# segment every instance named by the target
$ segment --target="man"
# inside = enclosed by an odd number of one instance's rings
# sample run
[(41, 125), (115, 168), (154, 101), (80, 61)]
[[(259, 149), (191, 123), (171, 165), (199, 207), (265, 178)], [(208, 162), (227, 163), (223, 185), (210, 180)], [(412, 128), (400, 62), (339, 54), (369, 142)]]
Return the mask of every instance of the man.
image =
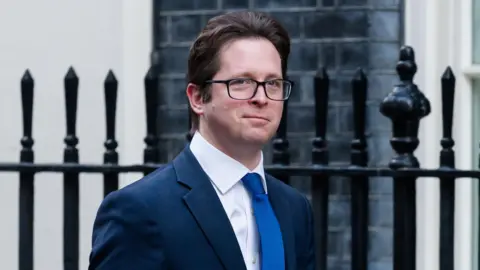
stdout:
[(284, 102), (290, 95), (292, 83), (284, 79), (290, 47), (289, 35), (279, 23), (262, 13), (243, 11), (221, 15), (210, 20), (191, 48), (188, 66), (188, 85), (186, 91), (193, 114), (194, 127), (199, 127), (191, 142), (173, 161), (136, 182), (107, 196), (101, 204), (94, 225), (92, 250), (89, 269), (188, 270), (306, 270), (315, 269), (313, 223), (311, 207), (305, 196), (264, 172), (262, 148), (275, 134), (281, 118)]

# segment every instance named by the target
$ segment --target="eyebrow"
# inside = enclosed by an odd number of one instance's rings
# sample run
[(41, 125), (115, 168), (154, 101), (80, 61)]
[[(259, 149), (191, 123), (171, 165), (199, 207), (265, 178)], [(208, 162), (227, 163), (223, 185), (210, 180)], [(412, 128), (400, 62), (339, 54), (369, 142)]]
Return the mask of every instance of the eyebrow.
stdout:
[[(239, 78), (238, 77), (242, 78), (246, 77), (251, 78), (255, 77), (252, 73), (248, 72), (242, 72), (240, 73), (235, 73), (231, 76)], [(268, 73), (266, 77), (267, 81), (269, 79), (283, 79), (283, 77), (281, 75), (273, 73)]]

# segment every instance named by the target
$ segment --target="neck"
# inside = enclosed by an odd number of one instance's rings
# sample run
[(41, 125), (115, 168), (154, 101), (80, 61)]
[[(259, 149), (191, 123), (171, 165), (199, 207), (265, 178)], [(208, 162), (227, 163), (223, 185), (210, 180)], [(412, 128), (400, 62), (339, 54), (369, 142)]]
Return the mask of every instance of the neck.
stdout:
[(211, 132), (207, 129), (203, 129), (201, 124), (198, 131), (204, 138), (206, 140), (216, 148), (228, 156), (236, 160), (250, 170), (252, 170), (257, 166), (260, 161), (261, 157), (261, 147), (255, 145), (251, 145), (243, 144), (236, 142), (230, 142), (221, 138), (221, 136), (217, 137)]

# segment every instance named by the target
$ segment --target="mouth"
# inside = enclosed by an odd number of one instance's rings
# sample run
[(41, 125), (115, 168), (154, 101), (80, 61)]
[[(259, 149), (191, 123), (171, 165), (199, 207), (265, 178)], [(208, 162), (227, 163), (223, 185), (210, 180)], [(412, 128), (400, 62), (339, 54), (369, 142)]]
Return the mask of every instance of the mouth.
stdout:
[(244, 118), (251, 119), (262, 120), (270, 122), (270, 120), (266, 118), (261, 116), (251, 115), (246, 115), (248, 116), (244, 116)]

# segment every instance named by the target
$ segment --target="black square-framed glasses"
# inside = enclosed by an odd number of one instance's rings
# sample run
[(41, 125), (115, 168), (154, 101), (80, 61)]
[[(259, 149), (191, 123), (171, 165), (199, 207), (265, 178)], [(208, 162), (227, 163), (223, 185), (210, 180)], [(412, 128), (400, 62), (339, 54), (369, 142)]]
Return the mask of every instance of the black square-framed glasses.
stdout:
[(263, 81), (259, 81), (249, 78), (234, 78), (226, 80), (209, 80), (205, 81), (205, 84), (221, 83), (226, 85), (228, 94), (230, 98), (238, 100), (247, 100), (253, 98), (256, 94), (258, 90), (259, 86), (263, 86), (263, 89), (267, 98), (276, 101), (286, 101), (290, 96), (292, 88), (294, 83), (292, 81), (284, 79), (274, 79)]

